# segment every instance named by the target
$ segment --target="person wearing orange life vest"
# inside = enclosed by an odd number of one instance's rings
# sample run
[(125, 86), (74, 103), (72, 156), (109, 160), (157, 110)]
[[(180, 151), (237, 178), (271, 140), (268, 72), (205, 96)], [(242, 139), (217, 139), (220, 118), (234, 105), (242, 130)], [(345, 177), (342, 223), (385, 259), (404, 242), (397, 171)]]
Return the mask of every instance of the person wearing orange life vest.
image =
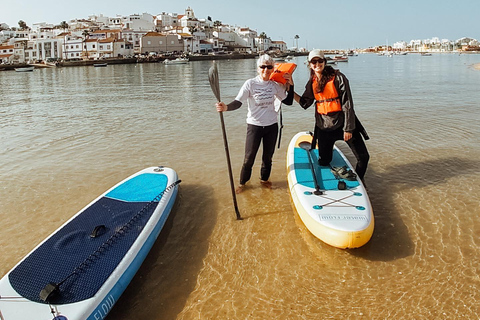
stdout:
[(356, 158), (357, 162), (355, 171), (362, 180), (362, 182), (367, 169), (369, 158), (369, 154), (364, 141), (369, 139), (368, 135), (355, 114), (351, 92), (348, 80), (344, 74), (330, 66), (326, 65), (326, 60), (323, 52), (317, 49), (313, 49), (309, 54), (308, 59), (308, 67), (310, 70), (310, 78), (305, 87), (304, 93), (300, 96), (295, 93), (293, 98), (305, 109), (309, 108), (315, 102), (315, 129), (313, 147), (318, 143), (319, 155), (319, 165), (324, 166), (329, 166), (333, 156), (333, 147), (336, 140), (343, 140), (348, 144)]

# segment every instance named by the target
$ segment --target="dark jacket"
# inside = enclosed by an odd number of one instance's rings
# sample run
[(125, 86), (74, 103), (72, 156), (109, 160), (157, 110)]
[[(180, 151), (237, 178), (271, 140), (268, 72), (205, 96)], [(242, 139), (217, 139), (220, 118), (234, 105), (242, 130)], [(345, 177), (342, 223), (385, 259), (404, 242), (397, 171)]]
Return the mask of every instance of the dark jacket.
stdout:
[[(353, 100), (348, 80), (344, 74), (337, 70), (335, 73), (334, 85), (339, 95), (342, 111), (331, 113), (327, 115), (319, 114), (315, 108), (316, 127), (321, 130), (326, 131), (332, 131), (342, 127), (344, 132), (352, 132), (355, 130), (359, 130), (363, 136), (365, 140), (369, 139), (368, 135), (364, 128), (356, 116), (354, 110)], [(305, 87), (305, 91), (300, 99), (300, 105), (305, 109), (309, 108), (315, 101), (312, 83), (313, 81), (311, 77)]]

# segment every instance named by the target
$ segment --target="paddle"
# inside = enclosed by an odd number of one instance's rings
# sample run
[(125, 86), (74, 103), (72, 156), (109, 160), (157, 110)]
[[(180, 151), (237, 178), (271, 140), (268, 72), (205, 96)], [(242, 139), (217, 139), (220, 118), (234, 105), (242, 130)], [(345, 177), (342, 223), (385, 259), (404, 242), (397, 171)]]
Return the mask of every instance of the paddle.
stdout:
[[(230, 158), (227, 138), (223, 116), (223, 112), (219, 112), (220, 117), (223, 136), (225, 152), (226, 153), (227, 163), (229, 175), (231, 190), (235, 211), (237, 220), (242, 220), (238, 209), (235, 191), (234, 186), (232, 171)], [(209, 70), (209, 80), (211, 88), (218, 102), (221, 102), (220, 95), (219, 80), (217, 67), (215, 61), (212, 66)]]
[(322, 195), (323, 193), (320, 189), (317, 179), (314, 167), (314, 164), (311, 158), (310, 152), (311, 146), (311, 142), (305, 141), (299, 143), (300, 148), (304, 149), (307, 153), (308, 154), (308, 158), (312, 174), (315, 187), (314, 195)]

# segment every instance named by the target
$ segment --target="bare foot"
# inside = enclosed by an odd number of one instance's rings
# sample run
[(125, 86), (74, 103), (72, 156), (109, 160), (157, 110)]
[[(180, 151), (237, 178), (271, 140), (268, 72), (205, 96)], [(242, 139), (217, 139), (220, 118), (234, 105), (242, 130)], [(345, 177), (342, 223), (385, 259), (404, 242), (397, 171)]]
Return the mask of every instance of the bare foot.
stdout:
[(265, 188), (272, 189), (272, 185), (271, 181), (266, 181), (260, 180), (261, 185)]
[(236, 189), (235, 191), (237, 195), (238, 194), (239, 194), (243, 192), (245, 187), (245, 185), (239, 185)]

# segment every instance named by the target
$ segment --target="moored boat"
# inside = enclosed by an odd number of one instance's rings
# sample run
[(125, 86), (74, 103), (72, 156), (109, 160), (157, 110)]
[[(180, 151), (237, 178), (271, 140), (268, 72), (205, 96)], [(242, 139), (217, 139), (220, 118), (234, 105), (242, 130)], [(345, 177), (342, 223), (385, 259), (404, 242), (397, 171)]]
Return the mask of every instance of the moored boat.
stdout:
[(33, 71), (35, 67), (33, 66), (29, 66), (27, 67), (23, 67), (15, 68), (15, 71), (18, 72), (29, 72)]
[(335, 56), (333, 59), (334, 61), (339, 62), (348, 62), (348, 56), (344, 55), (340, 56)]
[(190, 61), (189, 60), (188, 58), (177, 58), (173, 60), (167, 59), (166, 59), (162, 62), (165, 64), (171, 65), (176, 64), (186, 64)]

